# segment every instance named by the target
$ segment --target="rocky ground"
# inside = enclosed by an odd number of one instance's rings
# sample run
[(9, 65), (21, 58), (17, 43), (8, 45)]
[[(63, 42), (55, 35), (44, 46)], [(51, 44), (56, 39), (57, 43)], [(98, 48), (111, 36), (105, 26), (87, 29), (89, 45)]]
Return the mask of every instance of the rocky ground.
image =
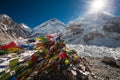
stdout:
[(120, 80), (120, 68), (113, 63), (112, 65), (112, 61), (108, 64), (107, 64), (103, 62), (103, 58), (89, 58), (88, 56), (87, 60), (90, 64), (90, 68), (93, 73), (94, 76), (92, 78), (90, 75), (89, 80)]
[(90, 71), (91, 69), (92, 75), (89, 75), (89, 77), (83, 76), (80, 74), (75, 77), (70, 77), (73, 75), (68, 71), (67, 70), (56, 72), (58, 71), (53, 71), (48, 74), (49, 75), (44, 75), (44, 72), (43, 75), (39, 75), (39, 73), (35, 73), (36, 74), (34, 77), (34, 73), (32, 77), (33, 78), (28, 77), (30, 78), (27, 78), (27, 80), (54, 80), (52, 79), (57, 80), (120, 80), (120, 67), (115, 64), (111, 61), (109, 60), (114, 58), (111, 58), (109, 59), (105, 58), (105, 59), (107, 59), (108, 63), (109, 61), (109, 64), (104, 62), (107, 62), (105, 61), (104, 58), (94, 58), (86, 57), (87, 62), (88, 60)]

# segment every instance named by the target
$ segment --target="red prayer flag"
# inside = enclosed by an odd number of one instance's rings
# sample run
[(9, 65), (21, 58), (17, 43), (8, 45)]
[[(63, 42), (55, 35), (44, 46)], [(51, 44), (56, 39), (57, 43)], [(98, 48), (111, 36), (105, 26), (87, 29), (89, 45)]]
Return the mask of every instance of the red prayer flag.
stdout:
[(65, 53), (63, 53), (60, 55), (62, 59), (66, 58), (67, 56), (67, 54)]

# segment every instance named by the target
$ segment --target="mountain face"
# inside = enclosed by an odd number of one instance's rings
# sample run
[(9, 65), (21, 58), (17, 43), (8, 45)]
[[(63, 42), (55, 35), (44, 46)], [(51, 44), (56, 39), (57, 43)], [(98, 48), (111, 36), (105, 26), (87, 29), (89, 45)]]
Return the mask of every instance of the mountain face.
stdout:
[(65, 37), (66, 42), (70, 43), (71, 44), (80, 44), (95, 45), (99, 46), (114, 47), (120, 47), (120, 18), (109, 14), (110, 13), (104, 12), (100, 12), (102, 13), (92, 13), (85, 16), (81, 18), (81, 17), (75, 20), (69, 22), (67, 26), (68, 30), (67, 28), (67, 33)]
[(96, 13), (90, 13), (85, 16), (81, 17), (78, 18), (72, 21), (71, 21), (66, 25), (60, 21), (56, 19), (52, 19), (45, 22), (34, 28), (31, 34), (31, 37), (36, 37), (42, 35), (52, 34), (57, 33), (63, 33), (63, 37), (64, 37), (66, 42), (70, 44), (74, 44), (95, 45), (99, 46), (114, 47), (119, 47), (120, 45), (120, 18), (114, 16), (109, 13), (105, 12), (100, 12)]
[(20, 25), (26, 35), (26, 36), (31, 35), (29, 34), (33, 31), (32, 30), (30, 27), (23, 23), (20, 24)]
[(106, 12), (101, 12), (97, 13), (92, 13), (85, 15), (87, 16), (80, 17), (72, 21), (71, 21), (66, 25), (62, 22), (54, 18), (47, 21), (39, 25), (32, 30), (25, 24), (18, 24), (13, 21), (9, 16), (5, 15), (0, 15), (0, 34), (1, 34), (0, 38), (0, 42), (7, 40), (11, 40), (16, 39), (20, 37), (24, 38), (29, 37), (37, 37), (41, 35), (44, 35), (58, 33), (62, 33), (64, 38), (67, 43), (72, 44), (76, 44), (93, 45), (101, 46), (112, 47), (120, 47), (120, 17), (117, 17), (110, 14)]
[(2, 43), (14, 40), (20, 37), (25, 38), (27, 37), (25, 31), (26, 31), (24, 27), (23, 26), (23, 25), (18, 24), (13, 21), (9, 16), (2, 14), (4, 15), (0, 15), (0, 43)]
[(64, 25), (65, 24), (60, 21), (54, 18), (52, 19), (51, 19), (41, 24), (34, 28), (31, 35), (32, 37), (42, 35), (52, 34), (57, 33), (61, 33), (65, 34), (66, 30), (66, 26)]

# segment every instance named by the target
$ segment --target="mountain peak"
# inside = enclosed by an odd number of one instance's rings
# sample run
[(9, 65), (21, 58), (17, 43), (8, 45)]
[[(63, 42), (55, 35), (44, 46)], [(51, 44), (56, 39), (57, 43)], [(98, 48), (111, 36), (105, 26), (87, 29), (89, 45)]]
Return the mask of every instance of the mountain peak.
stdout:
[(60, 21), (56, 18), (53, 18), (48, 21)]
[(6, 18), (10, 18), (11, 19), (8, 15), (4, 14), (0, 14), (0, 18), (4, 18), (2, 17)]
[(32, 36), (36, 35), (37, 34), (44, 34), (42, 35), (52, 34), (56, 33), (61, 32), (65, 33), (66, 29), (65, 31), (65, 27), (66, 27), (64, 23), (59, 20), (55, 18), (53, 18), (39, 25), (33, 29), (33, 33)]
[(25, 28), (29, 28), (26, 24), (22, 23), (20, 24)]
[(37, 29), (41, 27), (45, 27), (44, 26), (49, 24), (50, 25), (60, 24), (65, 25), (64, 23), (59, 20), (55, 18), (53, 18), (41, 24), (34, 28), (35, 29)]
[(65, 24), (63, 22), (56, 18), (53, 18), (45, 22), (47, 23), (54, 22), (52, 23), (56, 22), (54, 23), (60, 23)]
[(105, 16), (110, 17), (114, 17), (114, 15), (108, 12), (104, 11), (100, 11), (98, 12), (93, 12), (89, 13), (86, 15), (84, 16), (93, 16), (98, 17)]
[(23, 23), (20, 24), (21, 26), (25, 31), (32, 32), (32, 29), (30, 27)]

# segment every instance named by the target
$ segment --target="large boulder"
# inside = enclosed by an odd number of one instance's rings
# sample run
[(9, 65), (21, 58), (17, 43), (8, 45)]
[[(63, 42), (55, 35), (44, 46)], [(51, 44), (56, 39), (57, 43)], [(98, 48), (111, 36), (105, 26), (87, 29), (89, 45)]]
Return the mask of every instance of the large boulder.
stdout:
[(112, 57), (104, 57), (102, 61), (103, 62), (106, 64), (107, 64), (113, 67), (116, 67), (120, 68), (120, 59), (116, 59)]

